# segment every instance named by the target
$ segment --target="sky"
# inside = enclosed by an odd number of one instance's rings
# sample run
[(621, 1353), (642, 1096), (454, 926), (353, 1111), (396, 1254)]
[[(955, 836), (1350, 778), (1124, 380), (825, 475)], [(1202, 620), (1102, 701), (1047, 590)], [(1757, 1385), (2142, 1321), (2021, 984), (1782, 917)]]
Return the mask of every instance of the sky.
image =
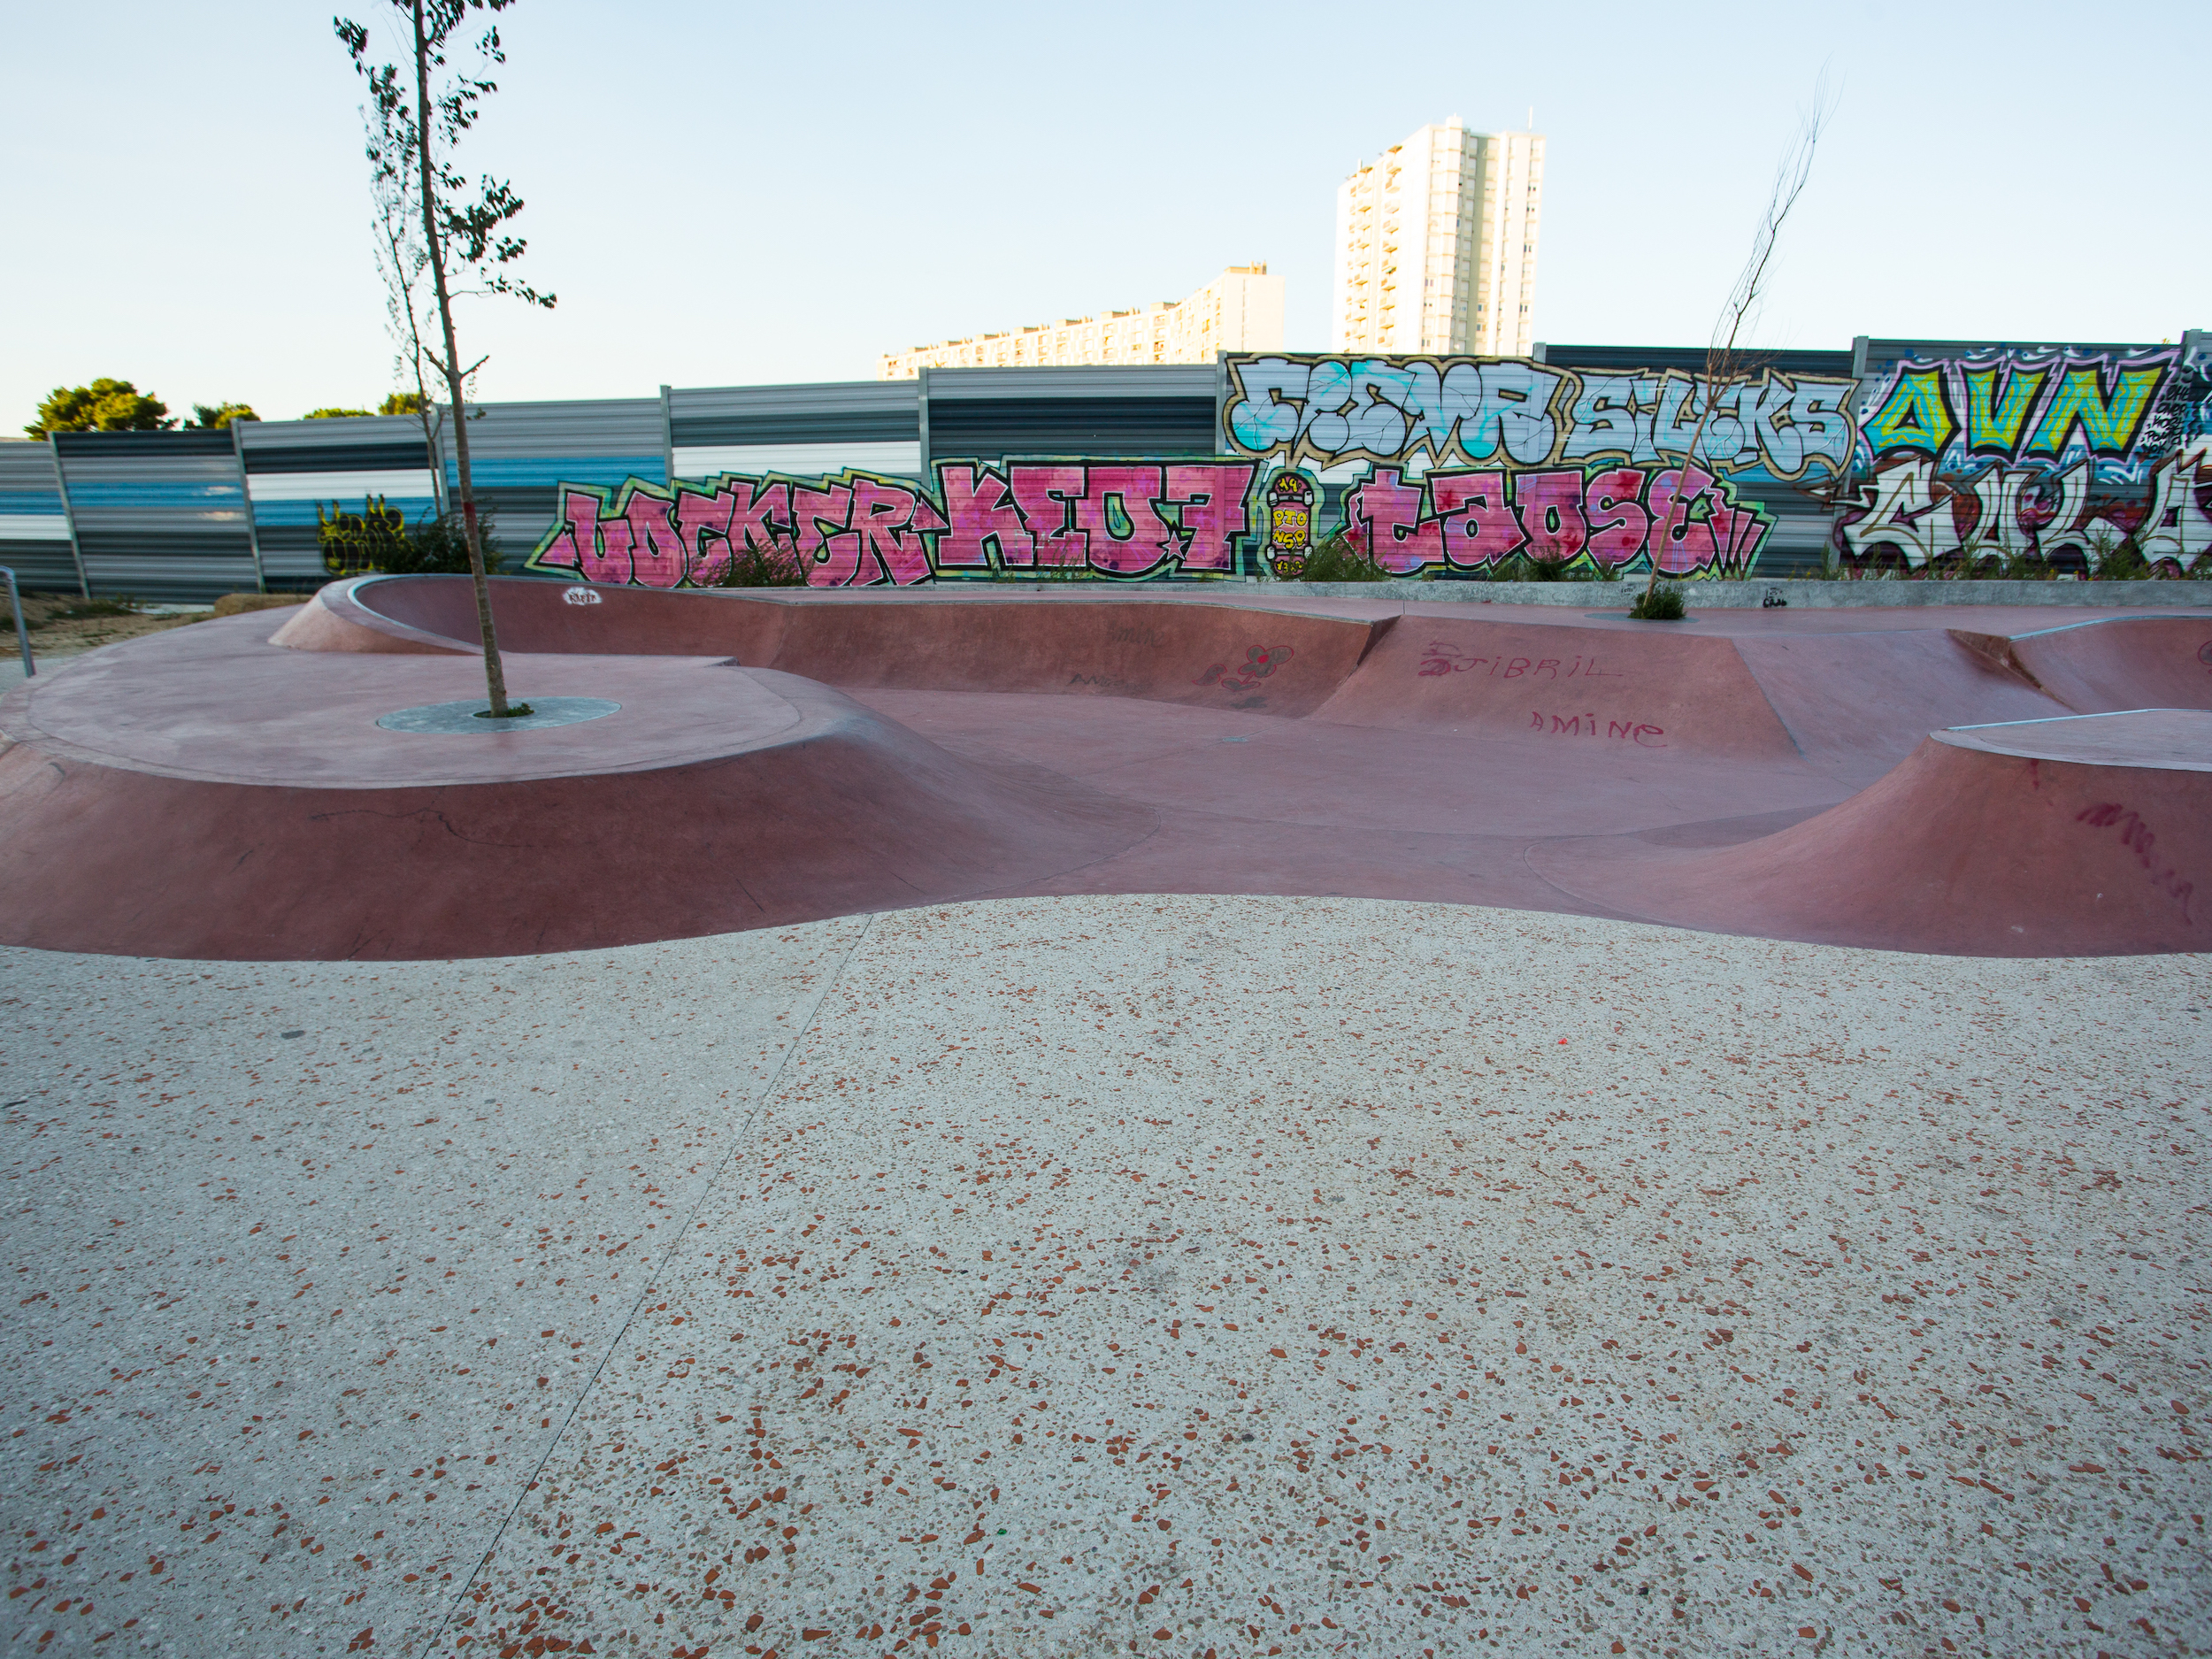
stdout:
[[(1551, 342), (1701, 346), (1743, 261), (1775, 171), (1825, 73), (1835, 107), (1747, 344), (1847, 349), (1854, 335), (2153, 342), (2212, 324), (2212, 218), (2202, 206), (2203, 123), (2189, 79), (2212, 60), (2212, 4), (1902, 4), (1377, 7), (1178, 4), (751, 6), (518, 0), (498, 19), (509, 55), (485, 120), (457, 157), (467, 171), (510, 179), (526, 201), (526, 276), (559, 296), (551, 313), (497, 298), (465, 303), (459, 329), (486, 400), (651, 396), (658, 387), (870, 379), (883, 350), (1184, 296), (1230, 265), (1262, 261), (1286, 279), (1288, 348), (1327, 349), (1334, 190), (1346, 173), (1427, 123), (1455, 114), (1478, 131), (1533, 126), (1548, 139), (1534, 336)], [(373, 405), (399, 381), (372, 257), (359, 82), (316, 4), (240, 0), (218, 7), (114, 0), (19, 14), (0, 72), (12, 255), (0, 264), (0, 414), (12, 432), (55, 386), (127, 378), (188, 417), (192, 402), (244, 401), (272, 419), (327, 404)], [(385, 27), (387, 0), (349, 0), (349, 14)]]

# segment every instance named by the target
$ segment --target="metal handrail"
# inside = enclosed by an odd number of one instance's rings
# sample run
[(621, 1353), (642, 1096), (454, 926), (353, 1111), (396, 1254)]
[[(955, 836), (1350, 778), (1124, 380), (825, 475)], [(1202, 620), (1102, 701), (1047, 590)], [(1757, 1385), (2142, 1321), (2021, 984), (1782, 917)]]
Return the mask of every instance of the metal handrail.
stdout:
[(4, 577), (13, 616), (16, 634), (27, 678), (35, 676), (36, 670), (29, 641), (15, 573), (12, 568), (0, 567), (0, 575)]

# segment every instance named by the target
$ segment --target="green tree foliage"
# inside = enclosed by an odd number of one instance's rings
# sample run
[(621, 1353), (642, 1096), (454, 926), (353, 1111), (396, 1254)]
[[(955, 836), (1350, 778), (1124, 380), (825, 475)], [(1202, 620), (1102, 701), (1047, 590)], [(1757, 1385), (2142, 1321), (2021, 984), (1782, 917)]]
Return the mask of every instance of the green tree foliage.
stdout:
[(396, 391), (387, 396), (377, 412), (384, 416), (404, 415), (422, 415), (430, 406), (426, 392), (419, 391)]
[(193, 407), (195, 419), (186, 424), (187, 429), (213, 430), (227, 429), (235, 421), (255, 421), (260, 419), (249, 404), (225, 401), (212, 405), (195, 403)]
[(307, 419), (366, 418), (373, 412), (365, 409), (334, 406), (326, 406), (310, 411), (302, 418)]
[(152, 396), (141, 394), (130, 381), (100, 377), (88, 386), (56, 388), (39, 406), (36, 421), (22, 429), (31, 438), (44, 442), (54, 431), (150, 431), (168, 429), (176, 424), (165, 403)]

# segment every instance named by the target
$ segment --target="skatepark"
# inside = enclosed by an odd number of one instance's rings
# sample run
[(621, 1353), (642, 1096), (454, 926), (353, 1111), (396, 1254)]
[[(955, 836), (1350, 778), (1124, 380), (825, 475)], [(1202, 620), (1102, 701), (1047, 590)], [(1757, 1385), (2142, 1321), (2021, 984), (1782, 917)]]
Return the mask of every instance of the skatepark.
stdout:
[[(2212, 898), (2197, 892), (2212, 849), (2212, 609), (2070, 612), (2008, 608), (1707, 611), (1677, 625), (1554, 606), (1150, 594), (664, 593), (512, 580), (496, 584), (498, 621), (518, 696), (595, 700), (595, 718), (540, 730), (388, 731), (386, 716), (465, 698), (481, 672), (466, 580), (421, 576), (334, 583), (301, 610), (226, 618), (113, 649), (73, 674), (15, 692), (0, 770), (0, 907), (12, 943), (61, 949), (227, 959), (378, 960), (605, 948), (960, 900), (1132, 892), (1363, 896), (1563, 911), (1805, 941), (1970, 955), (2059, 956), (2203, 949), (2212, 940)], [(143, 859), (143, 826), (163, 826), (164, 862)]]
[(2212, 607), (1699, 610), (1678, 625), (1569, 606), (1313, 596), (1292, 589), (666, 592), (495, 581), (509, 685), (553, 719), (485, 731), (437, 712), (483, 691), (466, 579), (374, 578), (96, 651), (0, 703), (0, 915), (21, 1042), (0, 1054), (18, 1210), (14, 1647), (24, 1652), (794, 1653), (2132, 1652), (2144, 1627), (2201, 1645), (2201, 1347)]

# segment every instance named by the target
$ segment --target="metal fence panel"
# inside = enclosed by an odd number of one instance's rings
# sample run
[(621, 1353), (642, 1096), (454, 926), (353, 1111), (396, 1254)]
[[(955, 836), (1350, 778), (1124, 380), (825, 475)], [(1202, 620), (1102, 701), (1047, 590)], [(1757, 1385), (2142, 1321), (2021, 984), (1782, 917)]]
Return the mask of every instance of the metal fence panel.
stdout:
[(1216, 453), (1217, 372), (1212, 365), (933, 370), (928, 380), (929, 459), (997, 459), (1011, 456), (1155, 457), (1209, 456)]
[(0, 564), (14, 569), (23, 590), (39, 592), (77, 592), (79, 575), (52, 446), (50, 442), (0, 441)]
[(726, 386), (672, 388), (668, 395), (668, 428), (677, 478), (703, 479), (717, 472), (783, 472), (800, 477), (822, 476), (849, 468), (920, 477), (922, 467), (920, 382), (914, 380), (839, 380), (793, 386)]
[(417, 416), (392, 416), (244, 423), (239, 428), (246, 482), (266, 585), (273, 590), (312, 588), (331, 578), (322, 561), (319, 528), (321, 514), (338, 510), (360, 512), (371, 498), (380, 498), (416, 523), (435, 516), (440, 507), (434, 455)]
[[(467, 435), (477, 503), (493, 515), (495, 542), (511, 572), (552, 526), (560, 487), (564, 483), (616, 488), (633, 475), (659, 485), (667, 483), (663, 404), (656, 398), (469, 404)], [(458, 503), (457, 461), (449, 427), (442, 455), (449, 499)]]
[(93, 593), (174, 601), (205, 600), (258, 588), (245, 488), (230, 432), (178, 431), (143, 433), (56, 433), (51, 442), (64, 483), (86, 579)]

